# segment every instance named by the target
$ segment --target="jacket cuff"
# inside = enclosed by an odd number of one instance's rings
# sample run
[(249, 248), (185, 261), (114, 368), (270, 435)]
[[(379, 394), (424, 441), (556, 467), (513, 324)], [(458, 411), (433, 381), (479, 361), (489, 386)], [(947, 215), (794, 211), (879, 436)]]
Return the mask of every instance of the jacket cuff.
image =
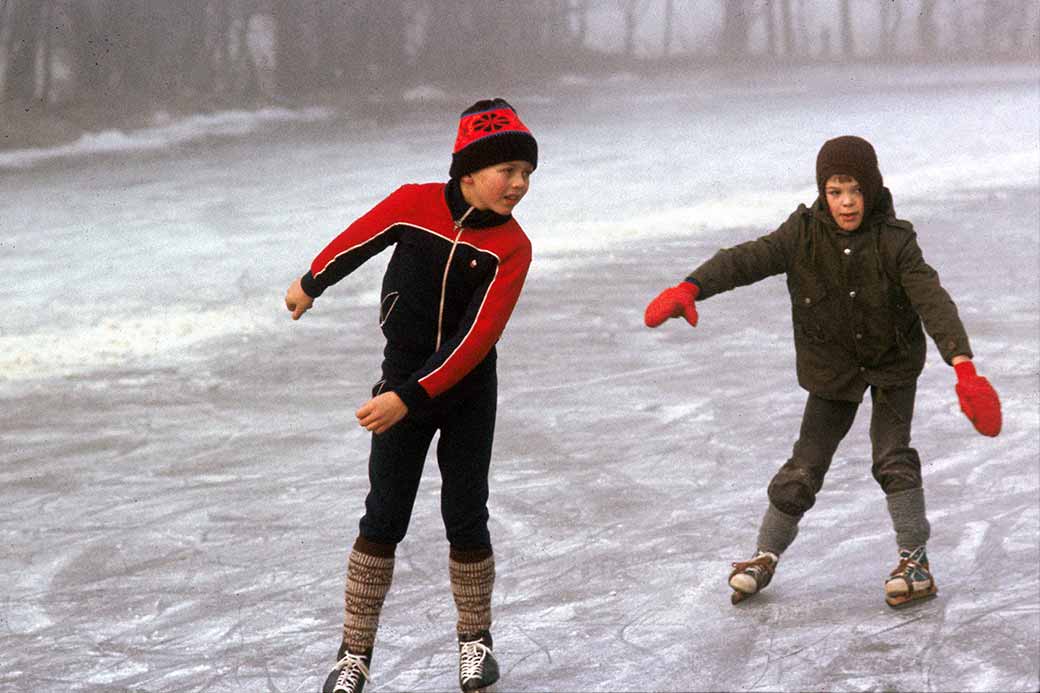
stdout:
[(322, 285), (317, 281), (309, 270), (300, 279), (302, 288), (305, 293), (312, 298), (318, 298), (324, 291), (326, 286)]
[(680, 289), (684, 290), (689, 295), (691, 299), (695, 299), (699, 296), (701, 288), (699, 284), (694, 280), (688, 278), (679, 284)]
[(937, 343), (941, 356), (946, 364), (952, 366), (952, 359), (956, 356), (962, 355), (972, 359), (974, 355), (967, 343), (951, 338), (942, 343)]
[(391, 390), (390, 391), (398, 395), (408, 408), (409, 414), (420, 411), (430, 403), (431, 399), (429, 395), (423, 387), (415, 380), (410, 380)]
[(698, 300), (702, 298), (703, 288), (698, 280), (691, 275), (680, 282), (679, 286), (688, 289), (693, 300)]

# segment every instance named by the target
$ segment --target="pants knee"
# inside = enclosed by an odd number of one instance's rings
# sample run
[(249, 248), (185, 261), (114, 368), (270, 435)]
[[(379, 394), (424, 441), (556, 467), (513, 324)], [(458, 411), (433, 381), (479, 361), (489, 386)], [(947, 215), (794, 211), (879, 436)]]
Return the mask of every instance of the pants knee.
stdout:
[(768, 486), (768, 497), (771, 503), (779, 510), (788, 515), (795, 516), (800, 516), (813, 507), (820, 484), (805, 471), (797, 468), (790, 468), (785, 465), (774, 477)]
[(491, 544), (490, 534), (487, 526), (488, 520), (488, 515), (486, 511), (481, 514), (445, 525), (446, 537), (451, 546), (468, 549), (490, 548)]
[(920, 474), (904, 470), (897, 470), (881, 474), (876, 478), (885, 495), (889, 495), (922, 487), (922, 480)]
[(922, 478), (920, 461), (916, 453), (911, 450), (908, 454), (874, 463), (873, 476), (886, 495), (922, 487)]
[(408, 527), (408, 520), (401, 521), (400, 518), (381, 518), (374, 515), (370, 512), (366, 512), (359, 524), (359, 534), (366, 540), (379, 544), (399, 544), (405, 537)]

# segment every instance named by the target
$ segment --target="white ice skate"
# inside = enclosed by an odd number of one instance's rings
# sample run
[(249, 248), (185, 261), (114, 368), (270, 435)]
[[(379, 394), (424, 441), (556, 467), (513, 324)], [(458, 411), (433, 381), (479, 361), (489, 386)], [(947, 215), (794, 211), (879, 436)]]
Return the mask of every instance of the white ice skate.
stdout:
[(729, 577), (729, 585), (734, 591), (731, 596), (731, 602), (735, 605), (763, 589), (770, 583), (778, 561), (778, 556), (771, 552), (757, 551), (755, 555), (751, 560), (743, 562), (736, 562), (732, 564), (733, 569)]
[(930, 571), (925, 546), (922, 545), (913, 549), (899, 549), (900, 562), (887, 579), (884, 586), (886, 603), (892, 608), (900, 608), (917, 601), (934, 597), (938, 591), (933, 577)]

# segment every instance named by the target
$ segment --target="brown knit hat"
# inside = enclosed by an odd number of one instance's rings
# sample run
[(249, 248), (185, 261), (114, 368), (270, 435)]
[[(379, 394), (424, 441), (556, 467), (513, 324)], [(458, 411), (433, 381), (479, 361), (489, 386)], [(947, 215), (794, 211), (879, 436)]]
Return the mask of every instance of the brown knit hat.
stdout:
[(816, 164), (816, 179), (820, 196), (825, 196), (825, 183), (831, 176), (841, 174), (853, 176), (860, 185), (864, 196), (865, 216), (869, 214), (881, 193), (883, 182), (874, 148), (869, 142), (862, 138), (854, 136), (841, 136), (825, 142), (818, 154)]

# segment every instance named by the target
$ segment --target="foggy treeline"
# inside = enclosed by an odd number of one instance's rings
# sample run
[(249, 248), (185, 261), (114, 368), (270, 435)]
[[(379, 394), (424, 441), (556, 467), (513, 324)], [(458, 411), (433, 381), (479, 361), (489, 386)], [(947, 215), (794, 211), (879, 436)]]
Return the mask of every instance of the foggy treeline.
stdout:
[(493, 0), (0, 0), (0, 113), (29, 110), (50, 113), (80, 109), (131, 112), (157, 108), (209, 108), (328, 99), (346, 102), (385, 97), (423, 83), (448, 88), (461, 84), (505, 85), (532, 81), (563, 73), (663, 65), (803, 63), (817, 61), (884, 61), (965, 59), (1038, 60), (1038, 4), (1027, 0)]

